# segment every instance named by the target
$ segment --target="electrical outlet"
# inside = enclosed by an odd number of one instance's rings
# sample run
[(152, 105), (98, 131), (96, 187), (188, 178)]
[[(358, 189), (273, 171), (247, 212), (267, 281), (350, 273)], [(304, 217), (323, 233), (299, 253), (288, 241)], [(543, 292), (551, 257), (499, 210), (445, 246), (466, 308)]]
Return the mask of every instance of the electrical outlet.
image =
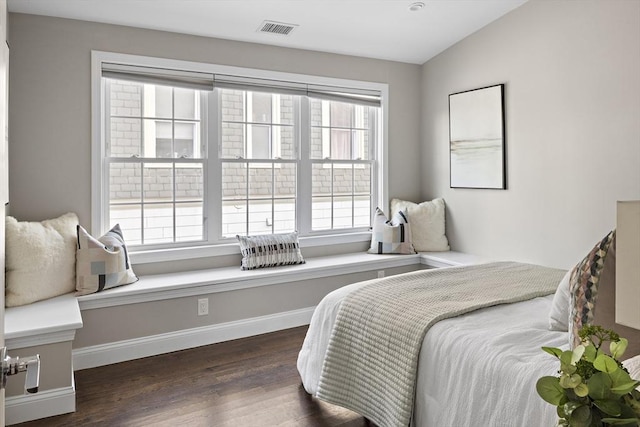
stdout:
[(377, 277), (380, 278), (386, 277), (385, 276), (385, 271), (383, 270), (379, 270), (377, 273)]
[(197, 310), (198, 316), (208, 315), (208, 298), (200, 298), (202, 299), (198, 299), (197, 306)]

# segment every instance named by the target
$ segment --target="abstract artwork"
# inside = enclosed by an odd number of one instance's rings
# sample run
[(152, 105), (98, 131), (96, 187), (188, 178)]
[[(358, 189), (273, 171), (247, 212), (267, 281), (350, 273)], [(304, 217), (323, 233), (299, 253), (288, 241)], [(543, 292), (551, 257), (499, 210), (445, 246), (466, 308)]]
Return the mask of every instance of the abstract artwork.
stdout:
[(491, 86), (449, 95), (450, 143), (450, 188), (506, 189), (505, 168), (505, 131), (504, 108), (504, 84)]

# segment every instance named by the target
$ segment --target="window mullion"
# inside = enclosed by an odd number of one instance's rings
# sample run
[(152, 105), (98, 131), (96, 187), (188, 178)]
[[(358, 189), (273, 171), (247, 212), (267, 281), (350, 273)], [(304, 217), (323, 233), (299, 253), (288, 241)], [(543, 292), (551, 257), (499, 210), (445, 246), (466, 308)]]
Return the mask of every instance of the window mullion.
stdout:
[(245, 178), (246, 184), (245, 192), (246, 196), (245, 207), (246, 205), (245, 228), (245, 234), (249, 235), (249, 229), (250, 220), (249, 222), (250, 214), (250, 198), (251, 200), (250, 191), (250, 167), (249, 160), (242, 164), (246, 165), (245, 166), (246, 176)]
[(271, 232), (275, 234), (275, 202), (276, 204), (275, 198), (276, 188), (275, 165), (274, 161), (271, 165)]
[(301, 235), (309, 234), (312, 230), (312, 176), (313, 166), (311, 160), (310, 144), (311, 132), (311, 124), (309, 98), (305, 97), (296, 97), (294, 104), (295, 112), (294, 116), (298, 126), (296, 127), (297, 141), (297, 157), (298, 161), (297, 170), (296, 219), (297, 228)]
[(223, 209), (222, 196), (222, 184), (221, 140), (222, 134), (221, 125), (220, 102), (221, 94), (219, 88), (205, 96), (207, 109), (202, 116), (206, 117), (204, 129), (204, 136), (207, 142), (206, 147), (206, 160), (205, 183), (206, 195), (205, 199), (206, 205), (206, 209), (204, 221), (207, 232), (207, 242), (212, 243), (219, 241), (222, 235), (222, 221), (221, 221)]

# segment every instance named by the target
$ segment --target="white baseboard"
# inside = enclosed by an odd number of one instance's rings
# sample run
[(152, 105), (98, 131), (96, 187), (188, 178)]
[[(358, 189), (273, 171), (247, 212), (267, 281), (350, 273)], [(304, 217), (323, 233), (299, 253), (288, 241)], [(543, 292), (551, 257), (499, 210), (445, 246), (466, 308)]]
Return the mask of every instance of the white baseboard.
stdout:
[(74, 412), (76, 407), (75, 400), (75, 390), (73, 386), (41, 391), (34, 394), (7, 397), (5, 400), (5, 424), (11, 425), (42, 418), (49, 417)]
[(184, 330), (151, 336), (80, 348), (73, 350), (73, 362), (74, 370), (81, 370), (185, 349), (272, 332), (280, 330), (309, 324), (315, 306), (302, 309), (218, 324)]

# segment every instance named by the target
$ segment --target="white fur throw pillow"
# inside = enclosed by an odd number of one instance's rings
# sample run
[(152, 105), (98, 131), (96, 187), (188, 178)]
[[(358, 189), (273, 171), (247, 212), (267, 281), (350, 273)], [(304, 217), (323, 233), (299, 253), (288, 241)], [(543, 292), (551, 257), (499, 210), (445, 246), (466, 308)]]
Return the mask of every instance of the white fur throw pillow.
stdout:
[(78, 222), (78, 217), (73, 213), (68, 213), (55, 219), (46, 220), (41, 222), (20, 222), (11, 216), (6, 216), (6, 273), (5, 306), (10, 307), (24, 305), (75, 291), (76, 229)]
[(444, 199), (440, 198), (418, 204), (412, 202), (396, 199), (392, 199), (391, 204), (391, 215), (393, 216), (400, 211), (407, 211), (411, 228), (412, 243), (416, 251), (422, 252), (427, 251), (437, 252), (450, 250), (447, 238), (445, 234), (445, 204)]

